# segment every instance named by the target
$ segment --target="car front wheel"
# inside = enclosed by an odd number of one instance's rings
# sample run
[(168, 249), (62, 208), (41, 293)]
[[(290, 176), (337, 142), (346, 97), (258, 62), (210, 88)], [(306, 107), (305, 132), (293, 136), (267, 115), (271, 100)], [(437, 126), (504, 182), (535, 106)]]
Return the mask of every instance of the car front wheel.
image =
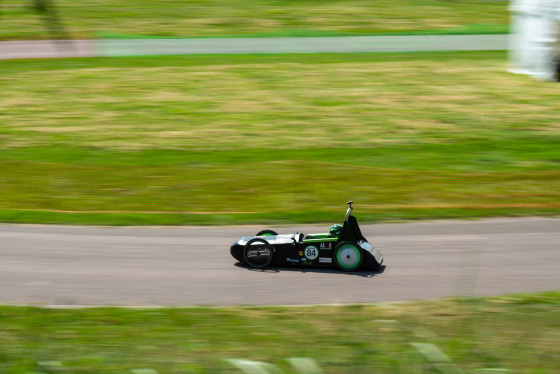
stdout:
[(272, 262), (273, 256), (273, 250), (270, 244), (266, 240), (257, 238), (251, 240), (245, 245), (244, 250), (244, 256), (246, 263), (250, 266), (254, 268), (263, 268), (267, 266)]

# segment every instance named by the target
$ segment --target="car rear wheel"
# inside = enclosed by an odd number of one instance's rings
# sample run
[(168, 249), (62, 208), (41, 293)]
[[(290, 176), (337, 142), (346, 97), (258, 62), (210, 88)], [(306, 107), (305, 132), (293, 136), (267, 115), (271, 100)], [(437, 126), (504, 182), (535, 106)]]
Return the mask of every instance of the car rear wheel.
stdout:
[(262, 230), (257, 233), (256, 236), (274, 236), (278, 235), (275, 231), (266, 229), (267, 230)]
[(244, 250), (244, 256), (246, 263), (250, 266), (254, 268), (263, 268), (267, 266), (271, 263), (273, 256), (273, 250), (271, 246), (267, 241), (263, 239), (256, 238), (251, 240), (245, 245)]
[(359, 247), (357, 243), (349, 242), (343, 242), (338, 245), (335, 249), (335, 262), (337, 266), (341, 269), (345, 271), (353, 271), (357, 269), (361, 266), (363, 260), (363, 256), (361, 248)]

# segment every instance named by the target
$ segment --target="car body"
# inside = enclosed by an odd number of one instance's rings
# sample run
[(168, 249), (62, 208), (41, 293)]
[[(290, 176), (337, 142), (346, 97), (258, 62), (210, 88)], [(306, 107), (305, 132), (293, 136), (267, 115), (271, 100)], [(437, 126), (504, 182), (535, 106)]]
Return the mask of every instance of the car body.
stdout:
[(341, 228), (336, 235), (331, 233), (312, 234), (306, 235), (300, 233), (280, 235), (271, 230), (263, 230), (256, 235), (243, 237), (234, 243), (230, 249), (231, 255), (241, 263), (245, 263), (254, 268), (264, 268), (268, 266), (298, 266), (331, 267), (336, 266), (343, 271), (354, 271), (360, 269), (378, 270), (383, 262), (383, 257), (379, 251), (369, 243), (362, 234), (356, 219), (352, 214), (353, 207), (350, 201), (343, 225), (333, 225)]

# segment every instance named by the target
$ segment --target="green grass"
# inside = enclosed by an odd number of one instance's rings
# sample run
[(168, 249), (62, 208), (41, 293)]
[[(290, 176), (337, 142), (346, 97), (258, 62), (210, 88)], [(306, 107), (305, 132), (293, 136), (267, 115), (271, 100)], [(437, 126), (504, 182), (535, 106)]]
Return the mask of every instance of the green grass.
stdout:
[(63, 373), (123, 373), (133, 369), (150, 368), (161, 374), (202, 372), (211, 373), (232, 372), (232, 367), (222, 360), (230, 358), (251, 359), (285, 366), (282, 360), (289, 357), (306, 357), (314, 359), (325, 373), (413, 373), (421, 362), (411, 358), (412, 343), (434, 344), (452, 361), (448, 365), (469, 372), (483, 368), (508, 369), (517, 374), (555, 374), (560, 363), (560, 321), (557, 317), (560, 312), (560, 292), (536, 294), (478, 299), (455, 299), (396, 304), (301, 307), (169, 308), (143, 309), (97, 308), (72, 310), (6, 306), (0, 307), (0, 372), (13, 374), (39, 372), (37, 365), (45, 361), (57, 361), (64, 365)]
[[(238, 0), (233, 3), (227, 0), (201, 0), (185, 2), (176, 0), (152, 1), (110, 0), (106, 1), (86, 0), (77, 2), (69, 0), (53, 0), (64, 25), (73, 38), (93, 38), (100, 33), (181, 37), (191, 37), (271, 33), (312, 34), (350, 33), (354, 34), (440, 30), (458, 30), (480, 24), (486, 30), (503, 30), (509, 22), (506, 2), (481, 0), (381, 0), (373, 2), (365, 0), (301, 0), (296, 2), (273, 0)], [(52, 37), (42, 19), (27, 3), (15, 0), (4, 0), (0, 9), (0, 39), (32, 39)]]
[[(368, 36), (397, 35), (401, 36), (408, 35), (466, 35), (489, 34), (507, 34), (509, 31), (509, 25), (503, 24), (475, 24), (463, 26), (431, 30), (412, 31), (360, 32), (326, 31), (307, 30), (305, 29), (285, 30), (243, 34), (200, 36), (196, 36), (196, 38), (267, 38), (290, 37), (337, 37), (360, 36)], [(127, 34), (106, 33), (100, 33), (98, 37), (109, 39), (166, 39), (174, 37), (166, 36), (134, 35)], [(184, 37), (176, 37), (178, 38), (185, 39)]]
[(3, 96), (0, 109), (0, 221), (93, 224), (210, 224), (328, 222), (339, 220), (346, 200), (354, 200), (361, 221), (532, 215), (557, 215), (560, 211), (559, 109), (556, 98), (556, 85), (506, 73), (503, 52), (464, 52), (446, 53), (220, 56), (22, 61), (2, 63), (10, 74), (2, 76)]

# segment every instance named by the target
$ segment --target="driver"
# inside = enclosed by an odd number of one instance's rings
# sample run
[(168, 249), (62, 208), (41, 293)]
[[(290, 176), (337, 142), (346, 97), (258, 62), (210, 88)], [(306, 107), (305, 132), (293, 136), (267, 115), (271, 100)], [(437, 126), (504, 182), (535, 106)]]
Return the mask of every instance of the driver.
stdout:
[(333, 224), (329, 230), (328, 235), (328, 237), (337, 237), (341, 234), (343, 226), (339, 224)]

